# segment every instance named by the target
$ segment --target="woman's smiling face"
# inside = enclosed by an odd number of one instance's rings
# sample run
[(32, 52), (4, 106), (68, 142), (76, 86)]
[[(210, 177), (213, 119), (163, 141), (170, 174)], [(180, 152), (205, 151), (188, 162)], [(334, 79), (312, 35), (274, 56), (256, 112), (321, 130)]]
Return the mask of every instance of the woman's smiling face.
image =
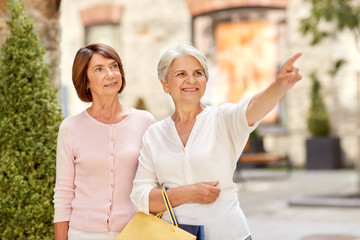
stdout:
[(198, 103), (205, 93), (207, 80), (205, 76), (204, 71), (201, 65), (197, 59), (192, 56), (185, 55), (175, 58), (172, 63), (167, 77), (167, 81), (162, 81), (163, 89), (164, 87), (165, 92), (169, 93), (173, 99), (175, 103)]
[(100, 54), (96, 53), (90, 59), (87, 71), (88, 83), (88, 89), (89, 87), (93, 98), (99, 98), (107, 96), (113, 96), (117, 95), (121, 87), (122, 83), (122, 78), (119, 66), (117, 62), (113, 59), (106, 58)]

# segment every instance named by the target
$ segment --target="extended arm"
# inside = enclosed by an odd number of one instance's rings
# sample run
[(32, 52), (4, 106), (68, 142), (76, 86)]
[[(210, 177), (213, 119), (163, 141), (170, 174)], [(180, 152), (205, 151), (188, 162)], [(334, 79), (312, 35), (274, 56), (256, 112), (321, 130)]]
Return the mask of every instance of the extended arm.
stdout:
[(264, 90), (255, 95), (252, 99), (248, 106), (246, 113), (246, 117), (249, 125), (251, 126), (255, 123), (260, 120), (272, 110), (285, 94), (287, 90), (293, 87), (298, 81), (302, 79), (299, 69), (294, 66), (294, 62), (301, 56), (301, 52), (294, 55), (294, 56), (287, 60), (280, 70), (280, 71), (275, 81), (272, 83)]

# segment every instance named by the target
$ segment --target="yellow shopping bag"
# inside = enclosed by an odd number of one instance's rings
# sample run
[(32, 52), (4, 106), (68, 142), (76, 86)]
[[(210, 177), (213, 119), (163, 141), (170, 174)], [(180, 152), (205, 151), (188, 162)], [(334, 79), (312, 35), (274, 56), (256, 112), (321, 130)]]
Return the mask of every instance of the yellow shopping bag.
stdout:
[(115, 240), (196, 240), (196, 236), (178, 227), (178, 224), (167, 196), (165, 188), (163, 192), (164, 201), (167, 207), (172, 223), (168, 223), (168, 222), (161, 219), (162, 213), (157, 215), (147, 214), (140, 212), (135, 215), (130, 221), (120, 234)]

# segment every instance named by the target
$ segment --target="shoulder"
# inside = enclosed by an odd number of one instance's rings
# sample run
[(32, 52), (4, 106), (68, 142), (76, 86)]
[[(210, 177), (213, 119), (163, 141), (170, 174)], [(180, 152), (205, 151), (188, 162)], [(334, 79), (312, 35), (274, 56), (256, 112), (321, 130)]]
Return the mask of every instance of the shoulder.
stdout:
[(83, 124), (84, 121), (83, 120), (86, 116), (86, 115), (85, 111), (82, 112), (76, 115), (69, 116), (65, 118), (62, 122), (60, 126), (60, 129), (68, 129), (73, 127), (77, 127), (78, 125)]
[(220, 112), (236, 111), (240, 111), (247, 108), (248, 105), (252, 98), (250, 97), (244, 99), (241, 99), (239, 102), (235, 103), (225, 103), (221, 105), (218, 107)]
[(170, 117), (168, 117), (164, 119), (157, 122), (156, 122), (150, 126), (149, 127), (146, 133), (146, 135), (150, 136), (153, 135), (157, 135), (163, 133), (168, 133), (171, 126), (171, 121)]
[(131, 112), (132, 116), (142, 121), (150, 123), (154, 123), (156, 121), (154, 116), (149, 112), (144, 110), (134, 109), (136, 108), (131, 108)]

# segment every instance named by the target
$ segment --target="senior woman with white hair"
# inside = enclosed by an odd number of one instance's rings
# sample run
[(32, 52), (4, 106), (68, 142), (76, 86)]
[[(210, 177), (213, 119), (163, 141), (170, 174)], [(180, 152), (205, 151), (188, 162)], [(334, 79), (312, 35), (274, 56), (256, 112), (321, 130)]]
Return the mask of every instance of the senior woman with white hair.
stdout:
[[(134, 181), (131, 199), (138, 210), (147, 213), (156, 213), (166, 210), (162, 197), (162, 187), (168, 187), (167, 193), (179, 222), (183, 224), (204, 225), (206, 240), (230, 240), (251, 239), (251, 234), (244, 214), (240, 207), (233, 177), (237, 161), (244, 148), (250, 133), (255, 129), (261, 119), (274, 108), (281, 98), (285, 95), (286, 91), (302, 78), (298, 69), (293, 64), (301, 54), (296, 54), (283, 65), (275, 81), (271, 83), (268, 87), (251, 98), (243, 99), (238, 104), (227, 103), (218, 107), (206, 106), (200, 103), (205, 91), (208, 78), (208, 68), (205, 56), (198, 50), (190, 45), (182, 44), (165, 52), (161, 58), (158, 67), (158, 76), (162, 84), (164, 91), (170, 95), (175, 105), (175, 112), (167, 118), (150, 126), (143, 137), (143, 145), (140, 153), (138, 170)], [(169, 220), (166, 213), (164, 219)]]

